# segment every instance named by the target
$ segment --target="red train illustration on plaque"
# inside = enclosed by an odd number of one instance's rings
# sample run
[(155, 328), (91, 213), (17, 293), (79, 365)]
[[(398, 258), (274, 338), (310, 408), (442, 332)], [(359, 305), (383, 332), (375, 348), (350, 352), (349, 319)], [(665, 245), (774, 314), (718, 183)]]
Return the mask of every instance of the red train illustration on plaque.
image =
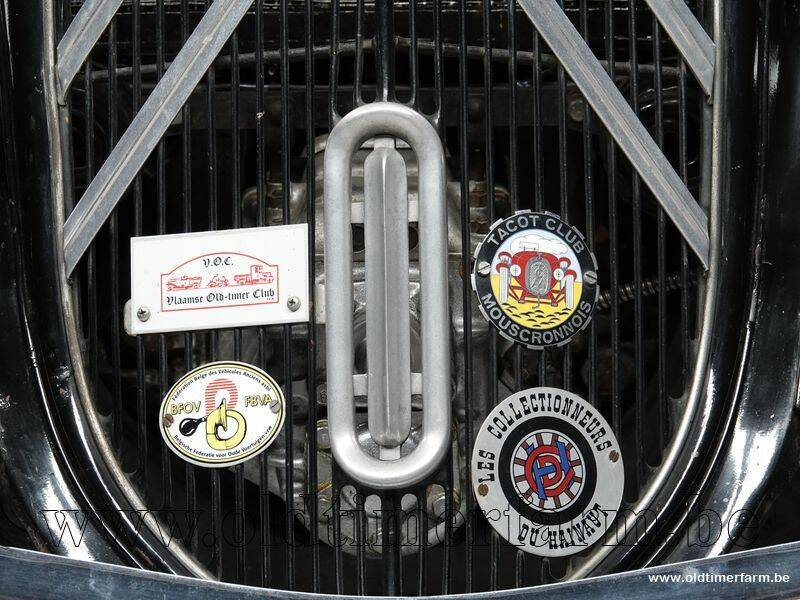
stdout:
[(245, 285), (268, 284), (272, 283), (274, 280), (274, 274), (265, 270), (264, 265), (256, 264), (251, 265), (248, 273), (238, 274), (233, 277), (237, 285)]

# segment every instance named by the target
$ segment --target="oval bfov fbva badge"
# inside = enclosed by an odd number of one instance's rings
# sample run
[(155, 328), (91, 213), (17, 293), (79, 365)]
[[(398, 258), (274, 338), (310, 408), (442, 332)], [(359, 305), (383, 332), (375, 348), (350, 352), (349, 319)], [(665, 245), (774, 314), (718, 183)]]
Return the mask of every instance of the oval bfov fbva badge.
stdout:
[(487, 417), (476, 436), (471, 465), (474, 493), (485, 516), (502, 537), (525, 552), (541, 556), (566, 556), (578, 553), (600, 540), (614, 521), (623, 497), (624, 471), (620, 447), (609, 425), (599, 412), (579, 396), (557, 388), (541, 387), (521, 391), (500, 402)]
[(162, 437), (170, 449), (183, 459), (195, 465), (209, 467), (226, 467), (241, 463), (266, 449), (280, 433), (284, 418), (285, 400), (280, 387), (267, 373), (251, 365), (233, 361), (225, 361), (206, 364), (189, 372), (173, 385), (162, 402), (160, 412)]
[(580, 232), (553, 214), (520, 211), (509, 217), (496, 222), (476, 249), (472, 284), (479, 300), (479, 306), (486, 319), (495, 325), (503, 336), (514, 342), (536, 349), (564, 344), (589, 324), (598, 296), (596, 260)]

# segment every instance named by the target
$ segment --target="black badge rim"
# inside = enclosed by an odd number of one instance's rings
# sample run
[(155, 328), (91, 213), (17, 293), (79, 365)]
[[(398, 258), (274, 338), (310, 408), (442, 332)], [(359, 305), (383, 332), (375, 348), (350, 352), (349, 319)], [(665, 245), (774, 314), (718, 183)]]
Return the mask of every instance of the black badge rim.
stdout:
[[(584, 242), (584, 248), (582, 252), (576, 254), (583, 274), (591, 271), (597, 274), (598, 270), (596, 258), (589, 248), (581, 231), (565, 222), (560, 216), (553, 213), (521, 210), (506, 218), (495, 222), (477, 247), (474, 255), (475, 260), (471, 277), (472, 287), (478, 299), (478, 306), (486, 320), (491, 323), (502, 336), (511, 341), (532, 349), (542, 349), (550, 347), (558, 347), (569, 343), (578, 332), (584, 330), (592, 322), (593, 314), (599, 297), (599, 288), (597, 281), (589, 284), (584, 277), (582, 284), (582, 291), (580, 301), (588, 301), (591, 305), (584, 323), (573, 332), (560, 341), (549, 344), (534, 344), (512, 335), (500, 327), (485, 308), (482, 297), (489, 293), (496, 302), (500, 304), (492, 289), (490, 276), (481, 276), (477, 271), (478, 265), (484, 262), (492, 263), (499, 246), (490, 242), (491, 233), (521, 215), (538, 216), (555, 219), (578, 235)], [(527, 328), (518, 324), (523, 329), (536, 332), (547, 332), (556, 330), (568, 323), (568, 320), (556, 327), (545, 330)], [(541, 227), (528, 227), (527, 230), (534, 231), (541, 230)], [(511, 318), (503, 312), (504, 316)]]
[[(556, 417), (547, 416), (545, 417), (535, 417), (527, 420), (512, 431), (503, 442), (497, 465), (499, 482), (504, 495), (513, 509), (529, 520), (540, 525), (559, 526), (572, 521), (581, 516), (594, 497), (597, 483), (597, 469), (593, 449), (583, 434), (569, 423)], [(583, 456), (585, 466), (584, 485), (578, 497), (569, 507), (557, 512), (537, 510), (520, 497), (513, 482), (510, 467), (512, 456), (521, 440), (530, 433), (540, 429), (549, 429), (562, 433), (573, 441)]]

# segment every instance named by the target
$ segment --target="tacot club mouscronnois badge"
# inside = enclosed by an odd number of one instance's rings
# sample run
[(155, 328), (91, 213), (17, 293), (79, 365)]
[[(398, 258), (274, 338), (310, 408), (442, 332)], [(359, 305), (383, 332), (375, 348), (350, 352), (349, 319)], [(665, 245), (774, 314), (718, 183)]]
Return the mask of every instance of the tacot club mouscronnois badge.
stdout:
[(552, 213), (520, 211), (509, 217), (496, 222), (476, 249), (472, 284), (479, 300), (479, 306), (485, 317), (509, 340), (536, 349), (564, 344), (589, 324), (598, 296), (596, 260), (580, 232)]
[(471, 463), (473, 489), (482, 512), (500, 535), (523, 551), (540, 556), (566, 556), (578, 553), (599, 541), (614, 521), (623, 497), (624, 481), (623, 460), (618, 442), (608, 423), (597, 410), (577, 395), (557, 388), (539, 387), (518, 392), (500, 402), (490, 413), (477, 433)]
[(176, 382), (164, 398), (160, 412), (162, 437), (170, 449), (183, 459), (195, 465), (210, 467), (227, 467), (243, 462), (265, 450), (279, 434), (284, 420), (285, 400), (280, 387), (267, 373), (249, 364), (231, 361), (224, 361), (205, 364), (189, 372)]

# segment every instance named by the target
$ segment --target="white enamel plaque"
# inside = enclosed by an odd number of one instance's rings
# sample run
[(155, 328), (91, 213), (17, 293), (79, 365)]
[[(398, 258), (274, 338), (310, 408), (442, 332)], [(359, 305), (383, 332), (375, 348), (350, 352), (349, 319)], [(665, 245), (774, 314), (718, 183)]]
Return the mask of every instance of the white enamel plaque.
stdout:
[(309, 316), (308, 271), (308, 229), (306, 224), (131, 238), (131, 296), (125, 328), (133, 335), (153, 333), (306, 322)]

